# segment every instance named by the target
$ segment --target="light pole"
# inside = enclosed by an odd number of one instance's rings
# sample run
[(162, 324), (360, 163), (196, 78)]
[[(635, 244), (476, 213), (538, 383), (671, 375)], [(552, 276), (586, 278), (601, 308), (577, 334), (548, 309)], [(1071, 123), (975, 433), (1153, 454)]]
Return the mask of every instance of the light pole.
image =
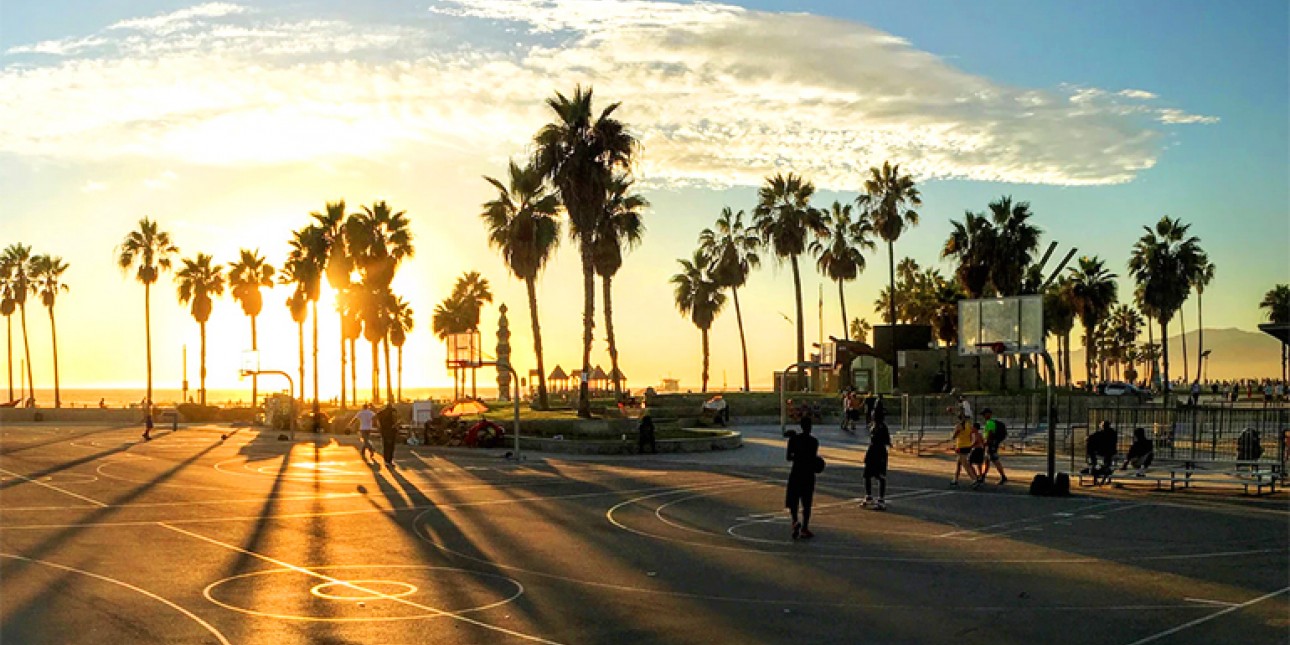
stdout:
[(1206, 350), (1202, 351), (1201, 358), (1203, 362), (1203, 366), (1204, 380), (1208, 383), (1208, 369), (1209, 361), (1211, 354), (1212, 350)]

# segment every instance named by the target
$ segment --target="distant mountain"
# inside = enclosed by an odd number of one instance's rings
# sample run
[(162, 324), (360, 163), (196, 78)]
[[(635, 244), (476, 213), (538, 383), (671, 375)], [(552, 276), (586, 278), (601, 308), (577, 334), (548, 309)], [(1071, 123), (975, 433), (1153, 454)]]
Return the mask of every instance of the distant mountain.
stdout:
[[(1217, 380), (1239, 378), (1277, 378), (1280, 374), (1280, 342), (1265, 333), (1234, 328), (1205, 330), (1205, 349), (1212, 351), (1209, 361), (1207, 378)], [(1073, 379), (1081, 381), (1084, 377), (1084, 353), (1078, 328), (1071, 338), (1072, 350), (1071, 366)], [(1172, 378), (1182, 377), (1183, 358), (1180, 334), (1169, 338), (1170, 374)], [(1197, 344), (1198, 332), (1189, 329), (1186, 337), (1188, 358), (1188, 381), (1196, 376)], [(1146, 342), (1145, 329), (1139, 342)]]

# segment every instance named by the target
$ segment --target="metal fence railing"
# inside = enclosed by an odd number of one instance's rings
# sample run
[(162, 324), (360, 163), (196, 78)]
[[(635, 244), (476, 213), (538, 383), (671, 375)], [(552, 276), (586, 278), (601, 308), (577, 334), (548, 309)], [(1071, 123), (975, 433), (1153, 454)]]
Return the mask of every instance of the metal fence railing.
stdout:
[(1257, 444), (1260, 449), (1259, 461), (1284, 464), (1287, 458), (1287, 436), (1290, 431), (1290, 407), (1189, 406), (1168, 408), (1144, 406), (1127, 407), (1092, 407), (1088, 409), (1087, 422), (1075, 425), (1064, 441), (1059, 442), (1059, 454), (1068, 459), (1073, 469), (1084, 465), (1086, 438), (1105, 420), (1117, 431), (1117, 453), (1126, 454), (1132, 442), (1134, 428), (1144, 428), (1146, 435), (1154, 441), (1155, 459), (1199, 462), (1249, 460), (1254, 458), (1252, 446)]
[[(1008, 431), (1007, 444), (1017, 450), (1030, 451), (1042, 451), (1046, 449), (1047, 418), (1043, 409), (1047, 396), (1043, 391), (1005, 395), (966, 395), (978, 420), (985, 409), (990, 409), (994, 418), (1006, 423)], [(955, 421), (955, 398), (949, 395), (902, 396), (901, 425), (895, 431), (906, 450), (915, 454), (928, 454), (942, 451), (948, 445)], [(1111, 397), (1096, 397), (1087, 394), (1063, 392), (1054, 394), (1053, 401), (1058, 439), (1067, 440), (1072, 425), (1086, 423), (1090, 409), (1096, 405), (1134, 405), (1138, 403)]]

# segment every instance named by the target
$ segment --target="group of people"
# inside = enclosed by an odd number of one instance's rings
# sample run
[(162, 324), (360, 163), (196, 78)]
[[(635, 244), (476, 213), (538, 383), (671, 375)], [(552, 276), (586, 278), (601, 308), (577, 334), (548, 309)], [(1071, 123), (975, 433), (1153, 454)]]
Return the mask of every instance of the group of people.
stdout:
[(398, 417), (397, 412), (392, 403), (387, 403), (378, 413), (371, 404), (364, 404), (363, 408), (351, 419), (349, 427), (357, 426), (360, 434), (361, 446), (360, 453), (363, 459), (367, 461), (369, 453), (374, 459), (376, 452), (371, 443), (371, 434), (378, 429), (382, 440), (382, 454), (386, 468), (395, 468), (394, 459), (398, 430)]
[[(1108, 480), (1114, 471), (1114, 459), (1118, 452), (1118, 433), (1108, 420), (1103, 420), (1095, 431), (1086, 438), (1086, 458), (1088, 465), (1082, 472), (1093, 476), (1095, 482)], [(1134, 429), (1133, 441), (1120, 468), (1122, 471), (1132, 467), (1136, 470), (1136, 475), (1143, 476), (1154, 460), (1154, 441), (1146, 436), (1145, 428), (1139, 427)]]
[(842, 391), (841, 396), (843, 411), (841, 425), (843, 431), (854, 433), (859, 425), (862, 418), (868, 428), (872, 429), (877, 423), (885, 423), (886, 413), (886, 406), (881, 394), (875, 395), (871, 392), (863, 395), (853, 387), (847, 387)]
[(998, 472), (1000, 485), (1006, 484), (1008, 479), (999, 455), (999, 448), (1007, 437), (1006, 424), (995, 418), (991, 409), (986, 408), (981, 411), (982, 422), (975, 421), (971, 404), (964, 396), (958, 394), (956, 403), (947, 410), (956, 420), (951, 438), (957, 458), (951, 486), (958, 486), (961, 475), (965, 473), (971, 478), (973, 488), (978, 488), (984, 484), (991, 465)]
[[(799, 422), (799, 431), (790, 433), (787, 443), (786, 457), (791, 466), (786, 488), (785, 504), (790, 513), (792, 539), (808, 539), (814, 536), (810, 528), (811, 511), (817, 474), (823, 471), (826, 462), (819, 455), (819, 440), (812, 435), (813, 423), (811, 415), (801, 415)], [(886, 510), (885, 496), (887, 484), (888, 454), (892, 443), (884, 412), (880, 414), (870, 413), (870, 442), (864, 458), (864, 473), (865, 497), (859, 505), (877, 510)], [(873, 486), (876, 479), (878, 486), (878, 497), (873, 497)]]

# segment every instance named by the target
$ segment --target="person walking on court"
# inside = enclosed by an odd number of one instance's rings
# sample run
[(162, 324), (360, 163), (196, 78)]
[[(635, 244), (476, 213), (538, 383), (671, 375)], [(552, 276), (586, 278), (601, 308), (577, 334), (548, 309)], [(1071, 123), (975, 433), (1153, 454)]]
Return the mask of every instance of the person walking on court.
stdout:
[(1000, 461), (998, 452), (1001, 444), (1007, 437), (1006, 425), (1001, 421), (994, 419), (990, 408), (984, 408), (981, 413), (985, 420), (983, 432), (985, 443), (985, 453), (986, 461), (980, 477), (982, 481), (988, 473), (992, 464), (1000, 476), (999, 485), (1006, 484), (1008, 480), (1006, 473)]
[[(885, 423), (874, 424), (871, 430), (870, 443), (864, 458), (864, 479), (866, 495), (860, 506), (864, 507), (871, 507), (876, 510), (885, 510), (885, 492), (887, 484), (888, 450), (891, 445), (890, 433)], [(875, 478), (879, 483), (879, 494), (876, 502), (872, 496), (872, 483)]]
[(370, 404), (364, 404), (362, 409), (351, 420), (349, 425), (352, 426), (357, 423), (361, 441), (360, 455), (365, 461), (369, 453), (374, 457), (376, 453), (371, 443), (371, 435), (374, 428), (375, 414), (372, 410)]
[(979, 477), (975, 469), (969, 461), (973, 446), (974, 434), (971, 421), (968, 417), (960, 415), (957, 422), (951, 439), (954, 443), (957, 458), (955, 471), (951, 486), (958, 486), (960, 474), (964, 472), (975, 482)]
[[(814, 535), (809, 529), (815, 482), (819, 459), (818, 454), (819, 441), (811, 435), (812, 422), (809, 416), (805, 415), (800, 420), (801, 433), (790, 436), (787, 445), (787, 458), (792, 464), (787, 484), (786, 497), (786, 506), (790, 512), (792, 523), (792, 538), (810, 538)], [(802, 511), (800, 524), (798, 511), (800, 506)]]
[(383, 456), (386, 467), (394, 468), (395, 443), (397, 436), (397, 412), (392, 403), (388, 403), (377, 415), (377, 422), (382, 439), (383, 447)]
[(151, 436), (150, 435), (154, 428), (154, 412), (152, 404), (148, 399), (144, 399), (143, 403), (144, 411), (144, 417), (145, 429), (141, 437), (146, 441), (151, 441)]

